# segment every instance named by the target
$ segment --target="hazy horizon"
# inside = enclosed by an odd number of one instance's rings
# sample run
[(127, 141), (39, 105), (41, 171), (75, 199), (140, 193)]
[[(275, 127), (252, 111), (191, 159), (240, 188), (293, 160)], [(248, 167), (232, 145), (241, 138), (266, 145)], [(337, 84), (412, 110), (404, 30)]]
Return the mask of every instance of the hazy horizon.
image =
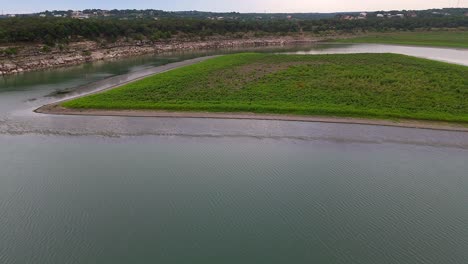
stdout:
[(414, 0), (410, 1), (404, 0), (367, 0), (356, 2), (352, 1), (340, 0), (319, 1), (291, 0), (287, 2), (278, 0), (246, 0), (228, 1), (200, 0), (196, 2), (185, 0), (177, 0), (169, 2), (163, 2), (147, 0), (135, 0), (130, 3), (126, 1), (120, 0), (111, 1), (107, 0), (98, 2), (89, 0), (75, 1), (59, 1), (55, 0), (51, 1), (43, 2), (35, 0), (25, 0), (20, 3), (16, 2), (10, 2), (3, 4), (1, 12), (5, 14), (12, 13), (30, 13), (39, 12), (47, 10), (69, 10), (98, 9), (154, 9), (170, 11), (186, 11), (191, 10), (221, 12), (240, 12), (245, 13), (249, 12), (288, 13), (296, 12), (307, 13), (318, 12), (316, 13), (339, 12), (368, 11), (389, 10), (415, 10), (435, 8), (464, 7), (468, 7), (468, 0)]

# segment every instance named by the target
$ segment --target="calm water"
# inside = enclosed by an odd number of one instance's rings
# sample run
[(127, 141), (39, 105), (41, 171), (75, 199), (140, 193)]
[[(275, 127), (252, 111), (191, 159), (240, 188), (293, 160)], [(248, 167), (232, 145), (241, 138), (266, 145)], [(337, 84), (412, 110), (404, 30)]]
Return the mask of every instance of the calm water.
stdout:
[[(0, 79), (0, 263), (328, 263), (468, 263), (468, 133), (374, 126), (273, 121), (65, 116), (35, 115), (32, 110), (46, 103), (109, 86), (118, 80), (155, 70), (153, 66), (214, 53), (206, 52), (155, 57), (147, 56), (109, 63), (90, 64), (66, 69), (32, 73)], [(333, 52), (337, 45), (314, 47), (297, 47), (267, 52)], [(340, 48), (362, 49), (359, 44)], [(57, 96), (55, 91), (71, 91)]]
[(468, 49), (441, 48), (410, 46), (393, 45), (371, 44), (343, 45), (341, 44), (329, 44), (325, 45), (321, 45), (313, 49), (306, 49), (286, 52), (290, 54), (307, 54), (312, 55), (312, 54), (355, 53), (394, 53), (436, 60), (468, 66)]

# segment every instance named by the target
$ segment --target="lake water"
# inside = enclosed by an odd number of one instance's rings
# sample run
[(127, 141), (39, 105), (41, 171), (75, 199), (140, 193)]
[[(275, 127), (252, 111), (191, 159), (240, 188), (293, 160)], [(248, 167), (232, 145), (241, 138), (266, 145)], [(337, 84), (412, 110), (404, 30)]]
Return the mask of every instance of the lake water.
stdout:
[(340, 53), (338, 54), (355, 53), (393, 53), (424, 58), (429, 59), (436, 60), (468, 66), (468, 49), (442, 48), (410, 46), (393, 45), (371, 44), (353, 44), (349, 45), (337, 44), (325, 44), (313, 49), (306, 49), (288, 52), (290, 54), (302, 54), (306, 55), (321, 54), (333, 54)]
[[(130, 78), (166, 63), (228, 51), (146, 56), (107, 63), (96, 63), (64, 69), (30, 73), (0, 79), (0, 263), (311, 263), (468, 263), (468, 133), (378, 126), (274, 121), (242, 120), (61, 116), (33, 114), (32, 110), (44, 104), (111, 85), (119, 78)], [(321, 53), (357, 49), (370, 50), (366, 45), (320, 46), (261, 50), (267, 52)], [(468, 61), (467, 54), (457, 57)], [(449, 49), (439, 49), (442, 55)]]

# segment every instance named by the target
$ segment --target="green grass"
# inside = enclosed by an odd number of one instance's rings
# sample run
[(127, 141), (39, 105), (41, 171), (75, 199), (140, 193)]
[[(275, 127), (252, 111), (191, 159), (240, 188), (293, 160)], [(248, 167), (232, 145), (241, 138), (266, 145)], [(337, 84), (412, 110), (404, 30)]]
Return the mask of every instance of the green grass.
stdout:
[(219, 57), (146, 78), (109, 91), (80, 98), (63, 103), (63, 107), (74, 108), (101, 109), (149, 109), (182, 111), (245, 112), (308, 115), (324, 115), (392, 119), (399, 118), (464, 122), (468, 122), (468, 67), (394, 54), (359, 54), (304, 56), (300, 55), (280, 55), (247, 53)]
[(346, 43), (367, 43), (390, 44), (413, 45), (426, 46), (449, 47), (468, 48), (468, 31), (437, 31), (435, 32), (407, 32), (385, 33), (375, 34), (354, 38), (337, 40), (337, 42)]

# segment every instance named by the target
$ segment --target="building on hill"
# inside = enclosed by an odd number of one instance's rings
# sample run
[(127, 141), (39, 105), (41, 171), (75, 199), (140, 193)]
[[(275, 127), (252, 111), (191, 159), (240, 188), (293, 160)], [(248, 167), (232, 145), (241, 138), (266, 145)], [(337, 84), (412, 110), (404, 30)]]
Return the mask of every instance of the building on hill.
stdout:
[(71, 15), (72, 18), (79, 19), (87, 19), (91, 16), (88, 14), (84, 14), (83, 12), (79, 11), (73, 11)]
[(356, 18), (354, 16), (348, 15), (345, 15), (341, 16), (341, 19), (344, 20), (353, 20)]

